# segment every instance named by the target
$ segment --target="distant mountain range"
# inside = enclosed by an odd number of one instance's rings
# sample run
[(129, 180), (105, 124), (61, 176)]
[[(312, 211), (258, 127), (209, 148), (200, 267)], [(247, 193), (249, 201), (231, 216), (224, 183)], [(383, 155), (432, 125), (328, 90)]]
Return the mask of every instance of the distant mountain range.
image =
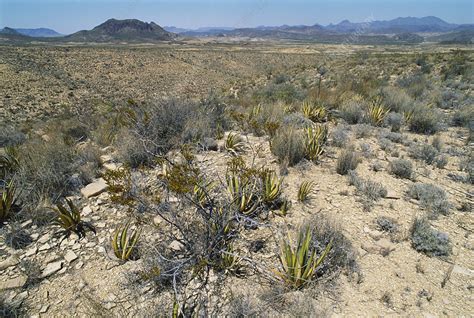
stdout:
[(134, 19), (120, 20), (110, 19), (90, 30), (83, 30), (69, 35), (63, 36), (51, 29), (14, 29), (6, 27), (0, 31), (0, 39), (4, 41), (27, 41), (64, 42), (119, 42), (134, 43), (172, 41), (176, 39), (184, 39), (188, 37), (205, 37), (254, 38), (311, 41), (326, 43), (339, 43), (388, 44), (403, 44), (420, 43), (424, 41), (430, 41), (446, 43), (455, 43), (472, 44), (474, 37), (474, 24), (461, 25), (448, 23), (436, 17), (426, 17), (420, 18), (407, 17), (384, 21), (377, 21), (353, 23), (347, 20), (325, 26), (317, 24), (308, 26), (304, 25), (261, 26), (253, 28), (210, 27), (199, 28), (194, 30), (169, 26), (163, 28), (154, 22), (149, 23)]
[(54, 30), (46, 28), (25, 29), (23, 28), (15, 28), (16, 31), (21, 34), (26, 36), (35, 37), (54, 37), (63, 36), (65, 35), (59, 33)]

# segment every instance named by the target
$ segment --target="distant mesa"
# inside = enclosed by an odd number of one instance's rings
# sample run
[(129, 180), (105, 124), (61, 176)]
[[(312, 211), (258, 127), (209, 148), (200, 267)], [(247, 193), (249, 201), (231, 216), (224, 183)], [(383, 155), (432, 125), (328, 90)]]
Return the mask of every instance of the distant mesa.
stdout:
[(47, 28), (37, 28), (31, 29), (19, 28), (14, 29), (19, 33), (26, 36), (35, 37), (60, 37), (65, 35), (59, 33), (54, 30)]
[(153, 22), (148, 23), (135, 19), (118, 20), (114, 19), (110, 19), (105, 22), (97, 26), (91, 30), (83, 30), (67, 36), (64, 39), (68, 41), (91, 42), (145, 42), (168, 41), (173, 40), (176, 36), (175, 34), (167, 31), (155, 23)]

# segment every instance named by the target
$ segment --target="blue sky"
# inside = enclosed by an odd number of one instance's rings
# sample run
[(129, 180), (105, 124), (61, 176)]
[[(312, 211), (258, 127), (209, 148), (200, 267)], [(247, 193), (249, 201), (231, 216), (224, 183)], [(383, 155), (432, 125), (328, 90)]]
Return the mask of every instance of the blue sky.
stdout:
[(368, 19), (386, 20), (402, 16), (412, 16), (419, 17), (433, 15), (452, 23), (474, 23), (473, 0), (362, 0), (358, 1), (342, 0), (236, 0), (63, 0), (0, 0), (0, 27), (7, 26), (18, 28), (48, 27), (62, 33), (70, 33), (83, 29), (90, 29), (109, 18), (135, 18), (149, 22), (154, 21), (163, 26), (175, 26), (189, 28), (210, 26), (248, 27), (262, 25), (302, 24), (311, 25), (317, 23), (322, 24), (337, 23), (344, 19), (348, 19), (354, 22), (364, 21)]

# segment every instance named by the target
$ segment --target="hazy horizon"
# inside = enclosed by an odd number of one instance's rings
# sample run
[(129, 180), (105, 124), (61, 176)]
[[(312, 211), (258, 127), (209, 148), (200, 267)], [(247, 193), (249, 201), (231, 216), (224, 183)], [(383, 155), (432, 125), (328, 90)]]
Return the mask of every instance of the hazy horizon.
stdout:
[(68, 34), (81, 30), (90, 29), (110, 18), (123, 19), (137, 19), (149, 22), (153, 21), (160, 25), (191, 29), (202, 27), (247, 27), (285, 25), (312, 25), (317, 23), (322, 25), (335, 24), (347, 19), (353, 22), (362, 22), (370, 20), (389, 20), (399, 17), (414, 17), (435, 16), (449, 23), (463, 24), (474, 23), (473, 3), (466, 0), (443, 1), (439, 0), (432, 1), (424, 0), (415, 2), (404, 0), (379, 2), (374, 0), (352, 1), (347, 0), (321, 1), (298, 0), (294, 1), (282, 0), (226, 0), (222, 1), (204, 0), (69, 0), (0, 0), (0, 27), (25, 28), (49, 28), (64, 34)]

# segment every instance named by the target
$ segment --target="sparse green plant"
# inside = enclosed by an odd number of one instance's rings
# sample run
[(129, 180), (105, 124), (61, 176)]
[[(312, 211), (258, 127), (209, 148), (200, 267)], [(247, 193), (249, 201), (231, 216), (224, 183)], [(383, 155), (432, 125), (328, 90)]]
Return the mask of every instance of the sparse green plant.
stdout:
[(255, 184), (246, 180), (241, 180), (241, 177), (233, 173), (231, 173), (226, 175), (227, 189), (231, 197), (232, 201), (237, 205), (238, 211), (244, 214), (248, 215), (254, 212), (258, 205), (258, 198)]
[(67, 199), (66, 198), (66, 202), (69, 208), (68, 210), (65, 206), (60, 203), (57, 204), (55, 209), (53, 209), (57, 214), (57, 219), (53, 222), (63, 228), (64, 233), (68, 236), (72, 233), (77, 234), (80, 238), (85, 236), (86, 232), (86, 229), (88, 229), (95, 233), (95, 229), (90, 223), (82, 221), (79, 209), (71, 200)]
[(411, 235), (412, 247), (419, 252), (421, 252), (429, 256), (448, 256), (451, 252), (451, 248), (448, 235), (433, 229), (426, 218), (418, 218), (414, 220), (411, 230)]
[(438, 152), (436, 148), (431, 145), (423, 143), (422, 145), (418, 145), (416, 144), (412, 145), (409, 149), (409, 153), (411, 157), (419, 160), (423, 160), (424, 162), (428, 164), (432, 164), (435, 160), (435, 159), (438, 154)]
[(445, 215), (449, 214), (451, 206), (447, 198), (446, 192), (441, 188), (437, 186), (430, 184), (417, 183), (410, 186), (408, 190), (408, 196), (414, 199), (419, 200), (420, 206), (429, 212), (429, 217), (436, 218), (440, 214)]
[(314, 182), (310, 181), (303, 181), (300, 185), (297, 197), (299, 202), (304, 202), (308, 200), (311, 193), (314, 187)]
[(392, 132), (399, 132), (404, 123), (404, 119), (403, 115), (398, 113), (392, 112), (390, 112), (385, 118), (385, 123), (390, 127)]
[(278, 157), (280, 162), (287, 161), (289, 166), (293, 166), (302, 160), (305, 156), (305, 142), (303, 137), (300, 132), (295, 129), (291, 128), (280, 128), (276, 133), (274, 138), (271, 141), (271, 149), (272, 153)]
[(5, 186), (4, 184), (2, 191), (0, 199), (0, 224), (3, 222), (15, 212), (18, 212), (20, 207), (18, 203), (18, 195), (14, 181), (10, 180)]
[(305, 145), (306, 151), (306, 157), (310, 160), (314, 162), (318, 161), (320, 157), (324, 152), (324, 146), (327, 141), (328, 131), (327, 126), (318, 126), (316, 127), (307, 128), (306, 131)]
[(276, 173), (272, 171), (264, 171), (263, 176), (262, 174), (263, 192), (263, 201), (268, 204), (272, 203), (280, 197), (282, 191), (281, 187), (283, 179), (277, 177)]
[(374, 99), (367, 109), (367, 115), (371, 123), (376, 126), (381, 126), (384, 122), (385, 118), (389, 112), (390, 110), (384, 107), (382, 103), (382, 99), (380, 97), (375, 99)]
[(364, 179), (359, 177), (355, 171), (349, 171), (349, 184), (355, 186), (358, 194), (363, 196), (364, 210), (369, 211), (372, 207), (374, 202), (378, 201), (379, 199), (387, 196), (387, 191), (385, 187), (380, 183), (369, 180)]
[(379, 216), (376, 220), (377, 227), (382, 231), (392, 234), (397, 232), (399, 227), (396, 221), (392, 218), (387, 217), (383, 216)]
[(328, 120), (328, 112), (326, 108), (322, 105), (316, 105), (313, 103), (309, 101), (305, 101), (303, 102), (302, 111), (303, 115), (307, 118), (316, 123), (319, 123), (324, 122)]
[(135, 229), (130, 235), (129, 231), (131, 223), (129, 222), (124, 225), (119, 227), (115, 232), (112, 239), (112, 246), (114, 253), (116, 257), (123, 261), (127, 261), (132, 257), (134, 252), (136, 252), (136, 248), (138, 241), (140, 237), (140, 229)]
[(4, 180), (11, 176), (13, 174), (18, 170), (20, 166), (19, 159), (19, 155), (18, 148), (13, 146), (9, 146), (5, 148), (4, 149), (4, 154), (0, 154), (0, 179)]
[(122, 167), (122, 168), (114, 170), (108, 170), (102, 175), (107, 184), (109, 193), (111, 193), (111, 200), (114, 202), (125, 205), (132, 205), (134, 201), (132, 195), (132, 184), (131, 173), (130, 169), (126, 167)]
[(225, 149), (234, 155), (236, 155), (241, 152), (245, 151), (245, 144), (241, 136), (237, 134), (231, 133), (229, 133), (225, 141), (225, 146), (224, 144)]
[(408, 122), (409, 127), (410, 131), (417, 133), (430, 134), (434, 134), (440, 130), (440, 124), (442, 121), (441, 114), (435, 110), (431, 108), (427, 107), (416, 107), (413, 111)]
[(345, 175), (351, 170), (355, 170), (357, 167), (360, 161), (358, 154), (354, 151), (353, 147), (347, 147), (349, 148), (345, 149), (341, 152), (336, 164), (336, 172), (341, 175)]
[(311, 229), (308, 227), (305, 228), (300, 230), (296, 246), (293, 248), (290, 239), (284, 240), (281, 244), (281, 248), (280, 261), (282, 266), (282, 270), (277, 272), (278, 276), (282, 279), (287, 286), (292, 289), (299, 289), (311, 282), (316, 274), (318, 268), (324, 260), (331, 249), (332, 245), (331, 242), (329, 243), (319, 257), (316, 254), (316, 249), (311, 245), (312, 237)]
[(411, 179), (413, 174), (413, 167), (412, 162), (406, 159), (394, 159), (390, 164), (390, 172), (396, 176), (400, 178)]

